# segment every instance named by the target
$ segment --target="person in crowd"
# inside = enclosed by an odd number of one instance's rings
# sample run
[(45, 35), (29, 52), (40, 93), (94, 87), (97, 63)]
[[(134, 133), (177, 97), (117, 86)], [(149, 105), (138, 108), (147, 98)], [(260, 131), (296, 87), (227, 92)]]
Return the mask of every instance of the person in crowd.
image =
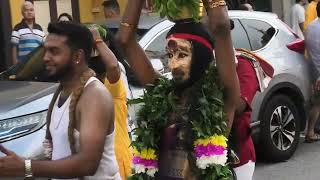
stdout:
[(118, 3), (117, 0), (104, 0), (103, 4), (102, 4), (104, 7), (104, 14), (106, 19), (115, 18), (120, 16), (120, 8)]
[(0, 158), (0, 177), (23, 177), (31, 179), (34, 177), (45, 177), (53, 179), (63, 179), (74, 178), (88, 180), (106, 179), (115, 180), (121, 180), (114, 151), (114, 110), (112, 97), (110, 93), (100, 81), (94, 77), (95, 73), (88, 67), (88, 63), (92, 50), (92, 46), (93, 38), (89, 29), (82, 25), (69, 22), (63, 22), (50, 23), (48, 27), (49, 34), (46, 39), (44, 44), (45, 52), (43, 60), (44, 61), (46, 70), (50, 76), (54, 76), (60, 83), (49, 106), (47, 120), (47, 128), (45, 152), (46, 156), (49, 160), (34, 160), (24, 159), (18, 156), (13, 152), (0, 145), (0, 151), (7, 155)]
[(243, 3), (245, 4), (240, 4), (238, 8), (240, 10), (249, 11), (253, 11), (253, 9), (252, 5), (248, 3)]
[(45, 35), (45, 34), (42, 30), (41, 26), (35, 22), (35, 14), (34, 7), (32, 3), (28, 1), (26, 1), (22, 4), (21, 9), (21, 11), (23, 18), (20, 23), (17, 24), (13, 29), (11, 37), (12, 49), (12, 63), (15, 64), (19, 62), (25, 62), (28, 60), (27, 55), (43, 43), (43, 39)]
[(59, 21), (73, 21), (73, 19), (71, 15), (67, 13), (63, 13), (59, 15), (58, 20)]
[[(319, 118), (320, 108), (320, 45), (319, 47), (320, 41), (320, 20), (318, 17), (318, 19), (312, 22), (311, 22), (306, 31), (305, 41), (309, 59), (311, 60), (311, 66), (313, 81), (313, 94), (311, 98), (312, 107), (309, 113), (309, 117), (308, 121), (306, 137), (305, 138), (305, 142), (311, 143), (320, 140), (320, 135), (314, 132), (314, 130), (316, 123)], [(320, 16), (320, 3), (318, 3), (316, 7), (317, 15), (319, 18)]]
[(251, 131), (250, 126), (252, 109), (251, 108), (251, 103), (259, 87), (258, 81), (255, 70), (251, 61), (239, 55), (237, 58), (237, 73), (240, 85), (240, 91), (241, 97), (237, 106), (235, 114), (235, 119), (234, 121), (230, 139), (233, 143), (234, 149), (239, 157), (240, 161), (239, 163), (234, 165), (234, 170), (237, 176), (237, 180), (251, 180), (253, 177), (255, 167), (255, 163), (256, 159), (254, 145), (251, 136)]
[(292, 29), (300, 38), (304, 39), (304, 33), (303, 35), (304, 30), (305, 14), (305, 10), (304, 6), (306, 5), (307, 1), (305, 0), (296, 0), (296, 4), (291, 8), (290, 17), (290, 25)]
[(93, 28), (92, 27), (91, 31), (93, 35), (94, 43), (94, 49), (97, 51), (96, 56), (91, 58), (89, 65), (96, 73), (98, 78), (102, 81), (110, 92), (113, 98), (115, 111), (115, 152), (119, 168), (120, 176), (121, 174), (122, 179), (127, 179), (131, 172), (132, 152), (130, 146), (131, 142), (129, 136), (127, 118), (128, 114), (127, 101), (127, 83), (125, 73), (121, 68), (122, 65), (117, 61), (118, 57), (121, 58), (118, 54), (116, 55), (112, 52), (119, 52), (115, 46), (110, 45), (114, 43), (112, 35), (108, 31), (105, 39), (107, 43), (104, 42), (104, 38), (101, 37), (97, 29)]
[(320, 1), (318, 0), (311, 0), (307, 1), (309, 2), (305, 11), (305, 15), (304, 30), (306, 30), (308, 26), (311, 22), (317, 18), (317, 13), (316, 9), (317, 3)]
[[(162, 125), (152, 124), (141, 122), (140, 128), (144, 127), (155, 128), (150, 130), (150, 132), (138, 132), (136, 140), (133, 144), (142, 146), (149, 141), (159, 143), (151, 146), (159, 149), (146, 149), (142, 150), (140, 146), (135, 146), (135, 155), (133, 160), (135, 172), (133, 177), (140, 178), (144, 177), (143, 172), (147, 176), (154, 176), (159, 162), (159, 171), (156, 175), (158, 179), (201, 179), (197, 171), (195, 160), (191, 155), (193, 140), (191, 130), (188, 121), (192, 121), (198, 114), (187, 113), (197, 101), (197, 95), (192, 93), (197, 92), (202, 78), (207, 77), (206, 70), (208, 70), (213, 59), (213, 47), (215, 51), (217, 67), (225, 93), (226, 131), (227, 135), (231, 128), (234, 116), (234, 112), (240, 96), (239, 87), (235, 68), (234, 55), (230, 32), (230, 26), (226, 8), (226, 3), (221, 3), (216, 7), (216, 1), (204, 1), (209, 18), (209, 28), (211, 33), (215, 35), (214, 44), (207, 30), (199, 23), (189, 19), (179, 20), (167, 34), (167, 47), (169, 66), (173, 77), (172, 86), (168, 89), (161, 91), (166, 85), (161, 86), (159, 83), (163, 82), (158, 72), (154, 70), (148, 58), (143, 50), (139, 45), (135, 38), (136, 26), (138, 23), (143, 5), (143, 0), (132, 0), (128, 2), (117, 37), (118, 42), (122, 45), (126, 58), (142, 85), (147, 86), (153, 83), (153, 86), (146, 88), (155, 93), (166, 92), (172, 97), (172, 103), (176, 103), (174, 112), (168, 112), (168, 114), (154, 114), (154, 116), (161, 116), (167, 124)], [(160, 144), (159, 136), (155, 137), (151, 134), (161, 129), (161, 143)], [(144, 160), (151, 160), (151, 164), (146, 164)], [(152, 110), (147, 115), (153, 118)], [(224, 120), (217, 120), (217, 125)], [(165, 103), (164, 102), (154, 102), (156, 107), (157, 103)], [(169, 107), (162, 107), (164, 111)], [(213, 80), (208, 83), (217, 83)], [(146, 166), (148, 170), (146, 170), (142, 167)], [(159, 158), (156, 162), (152, 160)], [(142, 120), (146, 118), (140, 116)]]

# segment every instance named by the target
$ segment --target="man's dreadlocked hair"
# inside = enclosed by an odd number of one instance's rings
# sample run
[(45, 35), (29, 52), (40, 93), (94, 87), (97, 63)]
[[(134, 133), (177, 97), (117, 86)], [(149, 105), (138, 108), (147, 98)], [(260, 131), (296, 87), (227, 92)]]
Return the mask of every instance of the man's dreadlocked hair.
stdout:
[[(191, 42), (192, 46), (192, 56), (190, 74), (190, 78), (181, 88), (189, 87), (202, 78), (203, 75), (208, 68), (210, 64), (213, 60), (213, 54), (212, 49), (210, 49), (206, 46), (203, 44), (191, 39), (185, 39)], [(192, 21), (193, 20), (183, 20), (181, 21), (177, 21), (176, 23), (167, 34), (167, 38), (174, 34), (181, 34), (179, 33), (194, 35), (199, 36), (203, 38), (208, 41), (212, 48), (214, 47), (213, 42), (213, 40), (206, 29), (205, 28), (201, 23)]]
[[(50, 23), (48, 27), (48, 33), (55, 34), (67, 37), (67, 42), (66, 42), (72, 51), (80, 49), (84, 50), (86, 62), (90, 58), (92, 47), (93, 38), (91, 32), (84, 26), (70, 22), (58, 22), (54, 23)], [(88, 70), (84, 71), (79, 78), (80, 86), (72, 92), (72, 96), (71, 101), (69, 107), (69, 116), (68, 137), (72, 154), (76, 152), (75, 144), (75, 140), (73, 135), (75, 127), (76, 122), (75, 111), (77, 103), (80, 98), (83, 91), (85, 85), (89, 78), (95, 76), (95, 74), (92, 70), (88, 68)], [(54, 94), (52, 101), (50, 103), (47, 116), (47, 127), (46, 140), (47, 138), (50, 142), (52, 139), (49, 128), (50, 126), (52, 111), (55, 103), (62, 88), (61, 83), (57, 90)]]

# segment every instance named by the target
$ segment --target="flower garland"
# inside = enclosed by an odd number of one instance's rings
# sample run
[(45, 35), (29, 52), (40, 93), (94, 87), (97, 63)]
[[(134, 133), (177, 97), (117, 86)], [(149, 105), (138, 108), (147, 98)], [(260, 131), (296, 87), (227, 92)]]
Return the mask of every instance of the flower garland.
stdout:
[[(228, 167), (227, 160), (227, 139), (224, 135), (226, 134), (226, 126), (225, 116), (223, 112), (222, 89), (218, 85), (218, 75), (216, 67), (210, 66), (203, 78), (194, 85), (196, 89), (196, 100), (188, 109), (188, 114), (193, 116), (189, 117), (195, 139), (193, 145), (194, 152), (196, 159), (196, 164), (198, 169), (197, 174), (197, 178), (205, 180), (218, 180), (231, 179), (232, 174)], [(169, 114), (177, 110), (176, 105), (177, 97), (172, 93), (173, 89), (172, 81), (162, 77), (153, 85), (147, 86), (143, 96), (140, 98), (129, 101), (129, 104), (143, 104), (138, 113), (137, 128), (132, 130), (137, 138), (131, 143), (134, 148), (133, 169), (133, 174), (129, 179), (135, 180), (137, 179), (150, 180), (154, 179), (158, 170), (158, 157), (160, 150), (160, 137), (163, 130), (167, 125), (169, 118)]]

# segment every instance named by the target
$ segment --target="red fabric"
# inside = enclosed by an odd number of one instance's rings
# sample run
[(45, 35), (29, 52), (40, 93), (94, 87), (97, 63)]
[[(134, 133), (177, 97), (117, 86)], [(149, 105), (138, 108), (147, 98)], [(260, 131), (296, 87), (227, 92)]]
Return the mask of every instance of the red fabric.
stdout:
[(256, 158), (254, 146), (251, 136), (250, 126), (251, 118), (251, 103), (255, 95), (259, 88), (258, 80), (254, 69), (250, 61), (245, 59), (242, 57), (238, 57), (237, 73), (238, 75), (240, 86), (241, 97), (247, 104), (247, 108), (245, 112), (243, 112), (241, 116), (235, 121), (234, 128), (235, 133), (237, 142), (236, 146), (240, 160), (240, 164), (237, 164), (237, 168), (238, 167), (245, 164), (249, 162), (249, 160), (255, 162)]
[(173, 38), (171, 37), (175, 38), (184, 39), (193, 40), (201, 44), (202, 44), (211, 50), (213, 50), (213, 48), (211, 44), (210, 45), (209, 41), (204, 38), (200, 36), (191, 34), (183, 33), (177, 33), (170, 35), (168, 39)]

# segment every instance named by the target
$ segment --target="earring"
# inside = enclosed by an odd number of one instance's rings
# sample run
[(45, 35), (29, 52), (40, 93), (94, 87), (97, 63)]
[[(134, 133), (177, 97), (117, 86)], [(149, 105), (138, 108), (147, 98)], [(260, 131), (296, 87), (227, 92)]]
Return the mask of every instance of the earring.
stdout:
[(76, 61), (76, 64), (79, 64), (79, 61)]

